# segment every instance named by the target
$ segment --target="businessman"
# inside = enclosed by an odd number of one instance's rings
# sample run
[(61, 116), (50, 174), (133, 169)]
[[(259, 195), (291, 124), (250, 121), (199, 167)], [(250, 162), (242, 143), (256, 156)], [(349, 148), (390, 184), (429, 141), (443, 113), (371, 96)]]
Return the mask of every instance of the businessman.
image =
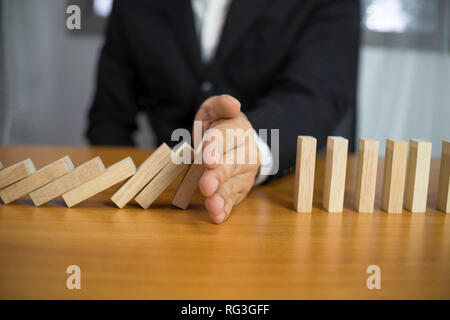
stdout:
[[(136, 129), (136, 115), (141, 112), (145, 113), (159, 143), (170, 143), (171, 133), (178, 128), (192, 129), (193, 120), (203, 120), (203, 129), (213, 128), (224, 132), (228, 129), (279, 129), (279, 170), (275, 176), (268, 176), (261, 172), (261, 163), (272, 165), (271, 141), (265, 141), (257, 136), (247, 140), (245, 148), (258, 147), (257, 163), (231, 164), (206, 161), (206, 169), (199, 183), (199, 189), (205, 197), (205, 206), (213, 223), (221, 223), (229, 217), (233, 207), (245, 197), (254, 185), (291, 172), (295, 167), (296, 135), (312, 135), (318, 139), (318, 149), (325, 145), (327, 136), (341, 129), (351, 142), (354, 136), (355, 103), (359, 40), (359, 0), (211, 0), (133, 1), (115, 0), (106, 33), (105, 43), (99, 60), (96, 92), (89, 114), (87, 136), (92, 144), (115, 145), (133, 145), (133, 134)], [(223, 149), (222, 159), (229, 150)]]

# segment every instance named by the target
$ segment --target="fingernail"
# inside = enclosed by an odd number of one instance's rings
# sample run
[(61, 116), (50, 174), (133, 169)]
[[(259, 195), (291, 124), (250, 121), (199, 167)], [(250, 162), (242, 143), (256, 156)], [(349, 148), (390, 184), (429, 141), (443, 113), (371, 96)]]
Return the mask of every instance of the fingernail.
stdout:
[(221, 223), (225, 220), (226, 216), (225, 212), (221, 212), (219, 215), (217, 215), (215, 219), (214, 219), (216, 223)]
[[(219, 181), (216, 179), (214, 179), (213, 184), (213, 189), (212, 193), (215, 193), (217, 190), (219, 186)], [(223, 202), (223, 198), (221, 198), (222, 200)]]
[[(225, 200), (221, 197), (219, 196), (218, 200), (220, 208), (224, 209), (223, 208), (225, 204)], [(221, 215), (223, 213), (222, 211)]]

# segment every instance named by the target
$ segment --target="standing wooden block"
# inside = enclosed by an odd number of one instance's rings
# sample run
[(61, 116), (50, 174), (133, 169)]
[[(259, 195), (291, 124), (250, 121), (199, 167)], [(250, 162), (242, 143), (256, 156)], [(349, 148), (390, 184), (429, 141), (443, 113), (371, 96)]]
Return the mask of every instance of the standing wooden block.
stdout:
[(446, 213), (450, 213), (450, 141), (443, 141), (442, 146), (442, 150), (441, 159), (439, 180), (438, 195), (438, 209)]
[(383, 185), (382, 194), (382, 209), (389, 213), (403, 213), (403, 204), (405, 181), (407, 161), (407, 147), (408, 145), (406, 141), (395, 141), (388, 139), (386, 145)]
[(31, 159), (27, 159), (23, 161), (3, 169), (0, 172), (0, 189), (12, 184), (32, 174), (36, 171), (35, 167)]
[(70, 172), (74, 167), (71, 160), (68, 156), (64, 157), (40, 169), (33, 174), (0, 191), (1, 198), (5, 204), (7, 204), (18, 199), (23, 196), (41, 187), (66, 174)]
[(105, 168), (103, 163), (99, 157), (97, 157), (87, 162), (86, 162), (67, 174), (34, 191), (29, 194), (35, 206), (39, 206), (45, 203), (88, 181), (94, 178), (104, 172)]
[[(189, 164), (181, 163), (177, 164), (172, 161), (170, 161), (157, 175), (154, 179), (152, 179), (148, 185), (137, 195), (135, 199), (138, 204), (146, 210), (154, 201)], [(192, 149), (187, 143), (183, 143), (182, 145), (172, 152), (179, 155), (184, 154), (186, 152), (190, 152), (192, 158)]]
[(0, 171), (3, 167), (3, 165), (0, 161)]
[(139, 167), (135, 175), (130, 178), (110, 199), (120, 208), (122, 208), (130, 201), (170, 162), (171, 149), (164, 143), (153, 152)]
[(326, 163), (324, 179), (323, 202), (323, 207), (329, 212), (342, 212), (343, 208), (345, 185), (348, 144), (348, 140), (342, 137), (328, 137), (327, 144)]
[(317, 142), (316, 138), (308, 136), (298, 136), (297, 141), (296, 172), (295, 170), (294, 202), (294, 207), (297, 212), (311, 212), (312, 210), (314, 183), (316, 152), (316, 148)]
[(187, 208), (195, 190), (197, 189), (199, 180), (204, 172), (205, 168), (202, 164), (191, 164), (189, 168), (186, 172), (181, 182), (178, 186), (176, 190), (172, 199), (172, 203), (173, 205), (182, 209), (186, 209)]
[(410, 140), (409, 156), (406, 179), (405, 198), (405, 208), (412, 212), (426, 212), (429, 178), (431, 160), (432, 143), (430, 142), (415, 140)]
[(136, 168), (131, 158), (127, 157), (109, 167), (101, 174), (81, 185), (63, 194), (63, 198), (67, 206), (71, 207), (101, 192), (126, 179), (133, 175), (136, 171)]
[(374, 205), (376, 188), (377, 170), (379, 151), (379, 143), (377, 140), (359, 139), (358, 155), (357, 174), (355, 190), (355, 210), (362, 213), (372, 213), (374, 209)]

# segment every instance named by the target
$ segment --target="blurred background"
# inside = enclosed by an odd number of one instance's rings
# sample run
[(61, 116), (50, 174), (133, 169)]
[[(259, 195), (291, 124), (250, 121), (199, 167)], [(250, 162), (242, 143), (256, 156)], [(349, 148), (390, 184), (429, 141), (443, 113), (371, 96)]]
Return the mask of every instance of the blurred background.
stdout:
[[(113, 0), (0, 0), (0, 144), (42, 144), (83, 145), (87, 143), (84, 137), (87, 111), (95, 88), (96, 64), (103, 41), (103, 31)], [(439, 156), (441, 140), (450, 139), (450, 0), (361, 0), (362, 16), (361, 22), (362, 34), (359, 74), (357, 125), (357, 137), (367, 137), (381, 140), (380, 152), (384, 152), (384, 142), (386, 138), (403, 139), (419, 138), (434, 142), (433, 155)], [(82, 30), (70, 31), (66, 29), (66, 9), (69, 4), (78, 4), (82, 11)], [(140, 130), (135, 138), (139, 147), (152, 147), (155, 140), (151, 129), (143, 117), (138, 120)]]

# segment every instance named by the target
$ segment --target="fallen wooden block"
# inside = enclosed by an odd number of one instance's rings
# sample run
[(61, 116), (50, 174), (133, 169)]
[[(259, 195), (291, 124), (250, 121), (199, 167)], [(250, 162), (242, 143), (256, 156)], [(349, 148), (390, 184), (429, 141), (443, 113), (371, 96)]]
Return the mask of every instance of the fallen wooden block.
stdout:
[(450, 213), (450, 141), (443, 141), (442, 146), (441, 160), (440, 167), (439, 181), (438, 192), (438, 209), (446, 213)]
[(127, 157), (109, 167), (101, 174), (81, 185), (63, 194), (63, 198), (67, 206), (71, 207), (101, 192), (126, 179), (133, 175), (136, 171), (136, 168), (131, 158)]
[(38, 171), (0, 191), (0, 195), (4, 203), (6, 204), (10, 203), (31, 192), (70, 172), (74, 167), (71, 160), (68, 156), (62, 158), (38, 170)]
[(176, 190), (172, 199), (172, 203), (173, 205), (182, 209), (186, 209), (188, 206), (194, 193), (198, 186), (198, 183), (205, 169), (204, 164), (191, 164), (185, 174), (181, 182), (178, 186)]
[(35, 167), (31, 159), (27, 159), (11, 166), (5, 168), (0, 171), (0, 189), (8, 186), (32, 174), (36, 171)]
[(405, 198), (404, 200), (406, 209), (412, 212), (421, 213), (426, 212), (427, 203), (428, 189), (431, 160), (432, 143), (430, 142), (415, 140), (410, 140), (409, 156), (406, 179)]
[(388, 139), (386, 145), (383, 185), (382, 194), (382, 209), (389, 213), (403, 213), (403, 205), (405, 181), (407, 161), (407, 151), (408, 143), (405, 141), (396, 141)]
[(294, 209), (298, 212), (311, 212), (312, 210), (314, 183), (316, 152), (316, 148), (317, 142), (316, 138), (308, 136), (298, 136), (297, 141), (297, 147), (296, 166), (295, 175), (294, 198)]
[(374, 209), (374, 205), (376, 188), (377, 170), (379, 150), (379, 142), (375, 140), (359, 139), (358, 156), (357, 173), (355, 191), (355, 210), (361, 213), (372, 213)]
[(170, 162), (171, 149), (164, 143), (153, 152), (139, 167), (135, 175), (134, 175), (124, 184), (120, 188), (110, 199), (120, 208), (122, 208), (130, 201)]
[[(176, 164), (174, 161), (170, 161), (157, 175), (156, 177), (152, 179), (142, 191), (137, 195), (135, 199), (138, 204), (146, 210), (154, 201), (189, 164), (185, 163)], [(187, 143), (183, 143), (180, 147), (176, 148), (173, 152), (178, 155), (185, 154), (185, 152), (189, 152), (192, 157), (192, 149)]]
[(327, 143), (326, 162), (324, 179), (323, 198), (323, 208), (329, 212), (343, 212), (343, 207), (345, 186), (347, 158), (348, 144), (348, 140), (342, 137), (328, 137)]
[(35, 206), (39, 206), (50, 201), (76, 187), (94, 178), (104, 172), (105, 168), (103, 163), (99, 157), (98, 157), (86, 162), (67, 174), (34, 191), (29, 194)]

